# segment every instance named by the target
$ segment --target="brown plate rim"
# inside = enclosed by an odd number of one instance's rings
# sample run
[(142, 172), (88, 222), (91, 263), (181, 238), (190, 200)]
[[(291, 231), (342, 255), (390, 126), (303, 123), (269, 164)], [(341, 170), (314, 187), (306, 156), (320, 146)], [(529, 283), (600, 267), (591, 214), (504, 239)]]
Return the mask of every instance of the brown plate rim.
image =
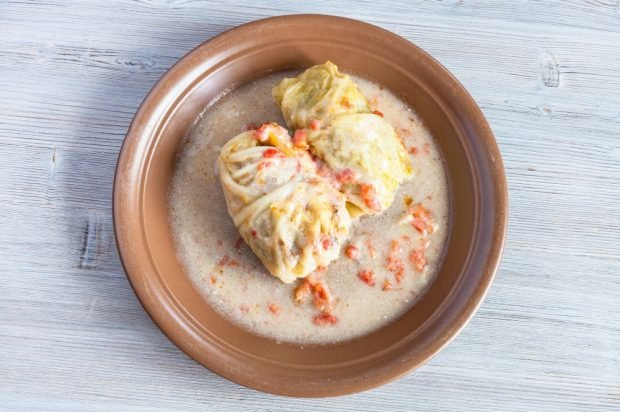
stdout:
[[(417, 46), (403, 38), (379, 27), (348, 18), (313, 14), (298, 14), (266, 18), (250, 22), (228, 30), (202, 43), (183, 57), (166, 72), (144, 99), (133, 119), (119, 154), (113, 186), (113, 224), (120, 259), (131, 286), (145, 310), (163, 333), (190, 357), (223, 377), (248, 387), (280, 395), (309, 397), (345, 395), (373, 388), (394, 380), (425, 363), (456, 337), (469, 321), (481, 304), (488, 291), (499, 266), (506, 238), (508, 217), (508, 196), (506, 178), (501, 156), (493, 134), (480, 108), (462, 85), (446, 68)], [(477, 127), (477, 135), (488, 156), (494, 160), (490, 177), (495, 195), (494, 199), (497, 217), (492, 235), (493, 245), (485, 266), (485, 272), (457, 321), (444, 329), (442, 339), (434, 345), (428, 353), (402, 360), (401, 364), (390, 370), (385, 369), (362, 382), (344, 382), (340, 385), (336, 382), (331, 382), (331, 390), (318, 392), (312, 388), (280, 389), (221, 368), (216, 362), (209, 361), (179, 335), (176, 313), (162, 311), (160, 299), (142, 281), (143, 273), (129, 270), (127, 263), (135, 259), (130, 252), (133, 236), (122, 230), (123, 221), (129, 217), (121, 214), (124, 198), (121, 189), (126, 173), (126, 168), (135, 152), (142, 121), (149, 118), (157, 104), (158, 98), (157, 93), (169, 82), (174, 81), (175, 74), (212, 43), (227, 37), (233, 38), (244, 31), (268, 27), (272, 24), (286, 23), (292, 25), (300, 19), (314, 19), (317, 24), (340, 24), (355, 25), (359, 29), (376, 31), (390, 39), (399, 42), (427, 59), (446, 81), (450, 82), (461, 104), (467, 105)]]

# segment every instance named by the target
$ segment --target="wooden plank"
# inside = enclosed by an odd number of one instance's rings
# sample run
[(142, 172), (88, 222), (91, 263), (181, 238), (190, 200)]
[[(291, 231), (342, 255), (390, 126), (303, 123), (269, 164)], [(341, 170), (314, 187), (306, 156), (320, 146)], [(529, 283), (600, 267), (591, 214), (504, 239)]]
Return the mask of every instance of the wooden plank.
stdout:
[[(0, 274), (0, 410), (304, 410), (617, 410), (620, 403), (620, 266), (620, 98), (620, 10), (619, 1), (460, 1), (424, 2), (387, 1), (282, 3), (271, 0), (260, 3), (188, 0), (38, 1), (5, 1), (0, 6), (0, 170), (1, 215)], [(337, 14), (361, 19), (398, 33), (424, 48), (455, 74), (478, 101), (494, 129), (504, 157), (509, 181), (511, 224), (502, 267), (487, 298), (471, 324), (440, 355), (414, 373), (378, 389), (346, 397), (323, 400), (281, 398), (248, 390), (214, 375), (185, 356), (155, 327), (136, 300), (122, 271), (114, 243), (111, 218), (112, 179), (118, 151), (135, 110), (157, 79), (181, 56), (207, 38), (242, 23), (267, 16), (302, 12)]]

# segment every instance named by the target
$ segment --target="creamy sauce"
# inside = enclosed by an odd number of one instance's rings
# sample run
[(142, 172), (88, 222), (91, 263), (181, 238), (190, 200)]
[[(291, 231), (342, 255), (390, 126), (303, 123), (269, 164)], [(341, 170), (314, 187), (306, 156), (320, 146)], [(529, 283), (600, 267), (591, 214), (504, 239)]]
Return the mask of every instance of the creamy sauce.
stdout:
[[(330, 343), (356, 338), (388, 324), (409, 309), (433, 279), (441, 261), (448, 234), (449, 205), (447, 180), (441, 156), (430, 134), (412, 109), (390, 92), (359, 77), (354, 79), (374, 110), (379, 110), (399, 134), (410, 151), (414, 170), (414, 178), (400, 186), (392, 205), (383, 215), (362, 217), (353, 224), (352, 235), (338, 258), (327, 268), (325, 279), (334, 297), (333, 313), (338, 320), (335, 324), (315, 325), (313, 320), (317, 313), (310, 298), (296, 306), (292, 298), (296, 284), (286, 285), (270, 275), (240, 237), (227, 211), (223, 193), (216, 174), (216, 159), (225, 142), (245, 130), (248, 125), (274, 121), (285, 126), (279, 109), (271, 96), (271, 88), (289, 73), (276, 73), (232, 91), (207, 108), (197, 121), (180, 150), (170, 192), (170, 219), (180, 258), (195, 285), (209, 303), (224, 316), (256, 333), (279, 341), (306, 344)], [(407, 201), (414, 205), (421, 202), (433, 214), (436, 225), (434, 232), (425, 237), (409, 223), (402, 221), (408, 210)], [(385, 267), (394, 240), (398, 241), (399, 249), (393, 256), (405, 263), (405, 271), (401, 283), (396, 282), (394, 274)], [(409, 259), (410, 252), (423, 249), (428, 263), (420, 274)], [(348, 258), (344, 252), (347, 245), (354, 245), (361, 256), (356, 260)], [(357, 274), (363, 271), (373, 271), (374, 287), (363, 281)], [(428, 242), (426, 249), (421, 246), (425, 238)]]

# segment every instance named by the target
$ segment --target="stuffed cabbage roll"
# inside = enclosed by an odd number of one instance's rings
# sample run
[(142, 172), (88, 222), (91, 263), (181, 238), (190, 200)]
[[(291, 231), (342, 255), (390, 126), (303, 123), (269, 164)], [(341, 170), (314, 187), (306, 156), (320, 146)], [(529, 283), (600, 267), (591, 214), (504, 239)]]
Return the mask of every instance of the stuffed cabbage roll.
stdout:
[(245, 132), (230, 140), (222, 149), (218, 160), (219, 174), (229, 213), (241, 236), (259, 258), (272, 275), (287, 283), (306, 276), (321, 266), (325, 266), (338, 257), (341, 246), (348, 234), (351, 219), (345, 205), (347, 198), (325, 179), (317, 174), (316, 166), (307, 151), (296, 148), (286, 130), (274, 124), (266, 124), (257, 130)]
[(308, 132), (308, 142), (314, 154), (327, 164), (340, 190), (347, 196), (347, 200), (366, 213), (373, 214), (381, 213), (392, 204), (396, 190), (401, 183), (411, 177), (412, 169), (408, 154), (391, 125), (378, 115), (365, 113), (342, 115), (335, 117), (326, 129)]
[(291, 129), (308, 128), (312, 121), (326, 123), (334, 116), (345, 113), (370, 113), (371, 109), (366, 99), (360, 92), (355, 84), (349, 76), (338, 71), (338, 67), (329, 61), (324, 64), (311, 67), (295, 78), (284, 78), (271, 92), (282, 111), (287, 124)]
[(289, 126), (295, 128), (303, 128), (311, 152), (327, 165), (341, 190), (355, 207), (350, 209), (353, 215), (381, 213), (392, 204), (395, 192), (400, 184), (411, 177), (412, 169), (408, 154), (393, 128), (383, 117), (373, 114), (366, 100), (350, 77), (341, 73), (332, 62), (310, 68), (295, 78), (282, 80), (273, 90), (273, 95), (280, 106)]

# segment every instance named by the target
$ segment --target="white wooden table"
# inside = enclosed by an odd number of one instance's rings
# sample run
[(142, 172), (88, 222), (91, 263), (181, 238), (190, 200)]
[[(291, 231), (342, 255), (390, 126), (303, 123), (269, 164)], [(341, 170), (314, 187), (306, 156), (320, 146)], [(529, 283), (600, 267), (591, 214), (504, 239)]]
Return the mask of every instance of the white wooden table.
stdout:
[[(618, 1), (450, 1), (437, 2), (381, 1), (243, 2), (183, 0), (98, 1), (0, 0), (0, 341), (0, 410), (281, 410), (304, 409), (329, 411), (462, 410), (620, 410), (620, 6)], [(179, 58), (201, 42), (226, 29), (261, 17), (302, 12), (334, 14), (361, 19), (400, 34), (428, 51), (456, 75), (482, 107), (495, 132), (504, 157), (510, 189), (510, 227), (503, 263), (484, 305), (464, 332), (444, 351), (419, 370), (398, 381), (365, 393), (327, 400), (289, 399), (258, 393), (224, 380), (185, 356), (154, 325), (138, 303), (124, 275), (115, 248), (111, 219), (111, 187), (118, 152), (134, 112), (152, 85)]]

